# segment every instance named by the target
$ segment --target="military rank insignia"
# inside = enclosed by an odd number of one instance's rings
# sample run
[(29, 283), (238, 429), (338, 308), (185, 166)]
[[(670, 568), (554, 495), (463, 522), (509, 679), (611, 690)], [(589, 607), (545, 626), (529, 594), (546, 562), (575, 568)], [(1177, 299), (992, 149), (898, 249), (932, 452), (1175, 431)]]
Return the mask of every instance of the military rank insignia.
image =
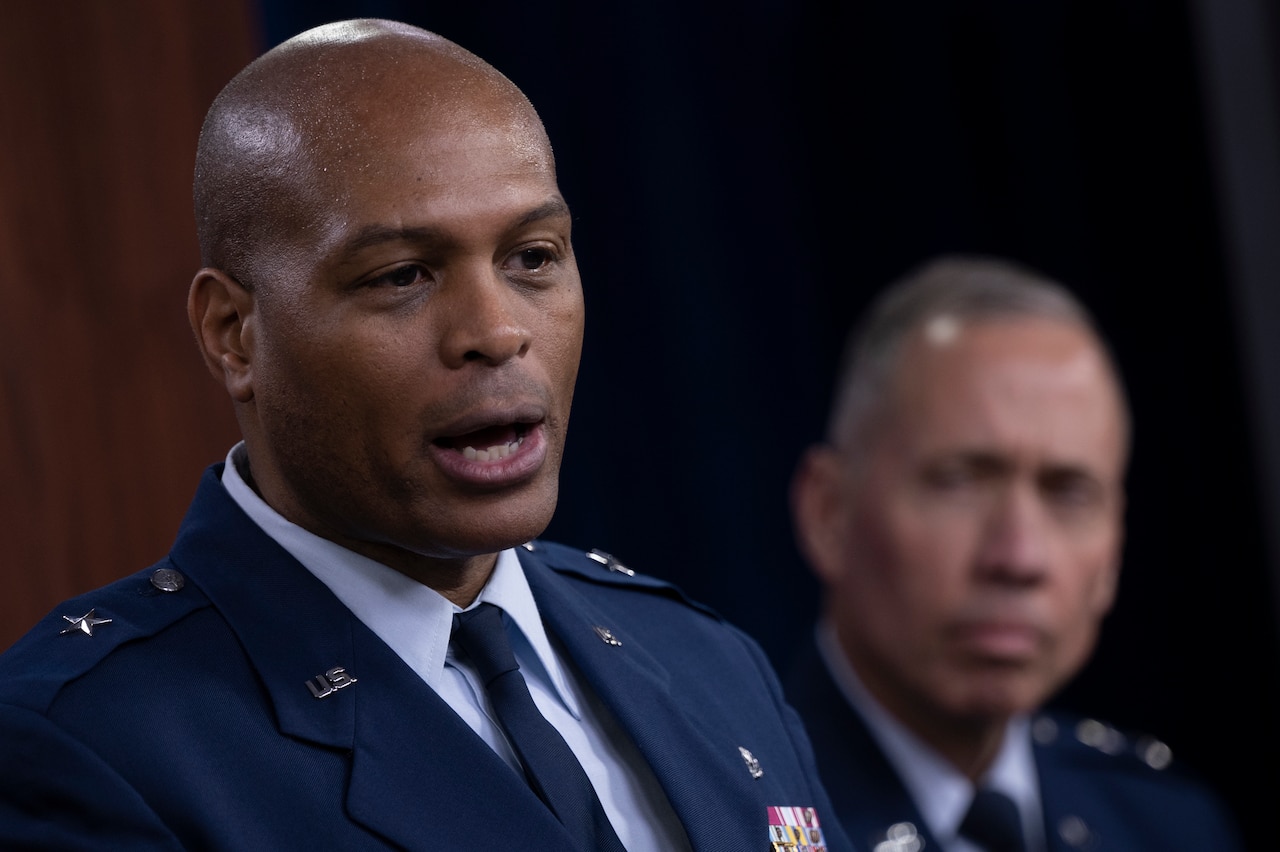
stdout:
[(826, 852), (827, 848), (815, 809), (811, 807), (771, 806), (767, 808), (769, 827), (770, 852)]

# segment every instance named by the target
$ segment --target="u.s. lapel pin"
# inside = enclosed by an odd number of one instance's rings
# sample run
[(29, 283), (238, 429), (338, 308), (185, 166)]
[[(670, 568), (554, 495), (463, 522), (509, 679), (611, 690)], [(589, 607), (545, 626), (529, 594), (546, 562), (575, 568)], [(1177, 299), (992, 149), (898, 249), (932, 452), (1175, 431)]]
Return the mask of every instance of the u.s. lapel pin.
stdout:
[(112, 623), (112, 619), (96, 617), (95, 609), (91, 608), (85, 615), (75, 618), (63, 614), (62, 619), (68, 622), (68, 626), (62, 629), (59, 635), (65, 635), (77, 632), (90, 636), (94, 636), (94, 628), (100, 625)]
[(739, 751), (744, 762), (750, 774), (753, 779), (758, 779), (762, 777), (764, 773), (759, 761), (749, 750), (744, 747), (739, 746)]
[(610, 629), (599, 625), (593, 625), (593, 629), (596, 634), (605, 644), (613, 646), (621, 646), (622, 643)]
[(311, 679), (306, 682), (307, 687), (315, 698), (324, 698), (339, 690), (356, 683), (357, 679), (348, 674), (345, 668), (341, 666), (335, 666), (323, 674)]

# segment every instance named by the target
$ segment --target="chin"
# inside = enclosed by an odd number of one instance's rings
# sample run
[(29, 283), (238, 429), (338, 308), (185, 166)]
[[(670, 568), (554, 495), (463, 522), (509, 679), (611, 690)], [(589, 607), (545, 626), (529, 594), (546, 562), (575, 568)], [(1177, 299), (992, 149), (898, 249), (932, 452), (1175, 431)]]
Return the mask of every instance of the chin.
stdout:
[(999, 678), (987, 678), (965, 690), (961, 703), (965, 715), (977, 718), (1007, 718), (1037, 709), (1043, 697), (1042, 691), (1019, 679)]
[(454, 539), (461, 545), (461, 549), (473, 555), (496, 552), (525, 543), (541, 535), (550, 523), (556, 502), (552, 499), (494, 506), (480, 513), (482, 520), (478, 525), (469, 525)]

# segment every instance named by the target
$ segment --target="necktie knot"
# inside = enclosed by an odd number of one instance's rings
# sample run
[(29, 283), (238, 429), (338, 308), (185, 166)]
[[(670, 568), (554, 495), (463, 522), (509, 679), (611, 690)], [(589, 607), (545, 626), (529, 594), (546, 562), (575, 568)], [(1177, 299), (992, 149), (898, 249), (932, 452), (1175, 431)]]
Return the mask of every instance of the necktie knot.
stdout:
[(1020, 816), (1017, 806), (1009, 796), (991, 789), (978, 789), (959, 830), (960, 834), (990, 852), (1026, 852)]
[(494, 680), (503, 675), (519, 669), (506, 634), (501, 608), (489, 603), (482, 603), (473, 609), (455, 614), (453, 625), (453, 638), (468, 656), (485, 686), (490, 686)]

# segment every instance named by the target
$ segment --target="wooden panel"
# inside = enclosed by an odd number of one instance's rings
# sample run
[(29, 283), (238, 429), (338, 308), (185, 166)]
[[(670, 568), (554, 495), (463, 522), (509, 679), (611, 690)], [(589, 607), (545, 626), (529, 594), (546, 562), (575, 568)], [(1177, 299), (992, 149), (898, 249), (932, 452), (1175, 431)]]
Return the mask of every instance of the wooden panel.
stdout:
[(205, 372), (185, 318), (185, 292), (198, 264), (191, 199), (191, 175), (197, 134), (205, 109), (222, 85), (257, 51), (258, 33), (247, 3), (207, 3), (202, 0), (79, 0), (72, 2), (16, 4), (0, 27), (0, 543), (0, 649), (5, 648), (62, 599), (144, 567), (164, 555), (205, 465), (222, 457), (238, 434), (225, 391)]

